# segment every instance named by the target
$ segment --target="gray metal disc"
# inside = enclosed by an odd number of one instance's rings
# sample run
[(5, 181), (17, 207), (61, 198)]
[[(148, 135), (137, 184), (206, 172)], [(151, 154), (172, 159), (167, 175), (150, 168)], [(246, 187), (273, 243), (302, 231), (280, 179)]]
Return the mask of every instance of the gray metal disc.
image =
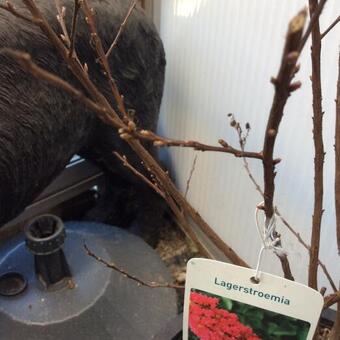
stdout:
[(26, 340), (47, 339), (61, 339), (104, 340), (109, 339), (136, 340), (151, 339), (177, 314), (176, 293), (170, 289), (145, 287), (102, 265), (86, 254), (83, 247), (84, 241), (96, 255), (123, 268), (132, 274), (147, 281), (171, 282), (171, 276), (156, 252), (141, 239), (121, 229), (103, 224), (87, 222), (70, 222), (65, 224), (67, 237), (63, 248), (73, 276), (74, 288), (66, 288), (54, 291), (45, 291), (34, 273), (34, 263), (33, 256), (25, 247), (23, 236), (12, 240), (0, 250), (0, 275), (6, 272), (17, 272), (23, 275), (27, 281), (27, 290), (16, 296), (8, 297), (0, 296), (0, 339)]

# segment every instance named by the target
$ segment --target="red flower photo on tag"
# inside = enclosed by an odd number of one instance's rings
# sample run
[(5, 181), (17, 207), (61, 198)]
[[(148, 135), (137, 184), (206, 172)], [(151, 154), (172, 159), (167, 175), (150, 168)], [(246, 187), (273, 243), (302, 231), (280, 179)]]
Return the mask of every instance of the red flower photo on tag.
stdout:
[(243, 303), (220, 296), (194, 289), (190, 291), (189, 318), (189, 340), (267, 340), (271, 339), (286, 340), (305, 340), (307, 336), (310, 325), (308, 322)]
[(238, 319), (237, 314), (231, 313), (224, 309), (218, 308), (219, 299), (214, 297), (209, 297), (201, 293), (191, 292), (190, 297), (189, 324), (190, 330), (198, 339), (205, 340), (234, 339), (237, 340), (249, 339), (247, 340), (256, 340), (260, 339), (252, 330), (252, 329), (242, 324)]

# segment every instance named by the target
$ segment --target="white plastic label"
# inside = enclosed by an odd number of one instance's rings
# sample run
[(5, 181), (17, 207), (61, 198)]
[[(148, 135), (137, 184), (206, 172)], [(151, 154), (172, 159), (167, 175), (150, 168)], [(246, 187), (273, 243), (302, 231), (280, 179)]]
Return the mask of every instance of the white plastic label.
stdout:
[(233, 339), (238, 340), (242, 339), (255, 340), (261, 339), (265, 340), (272, 339), (311, 340), (315, 331), (323, 305), (323, 298), (320, 293), (302, 284), (266, 273), (260, 273), (260, 283), (254, 283), (251, 279), (254, 275), (254, 270), (208, 259), (195, 258), (188, 261), (185, 294), (183, 333), (183, 340), (206, 340)]

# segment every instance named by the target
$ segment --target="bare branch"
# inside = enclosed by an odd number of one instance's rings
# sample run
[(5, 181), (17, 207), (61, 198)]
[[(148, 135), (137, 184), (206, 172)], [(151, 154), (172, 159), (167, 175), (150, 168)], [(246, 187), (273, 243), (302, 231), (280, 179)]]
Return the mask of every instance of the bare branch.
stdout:
[(96, 101), (100, 107), (102, 107), (107, 111), (107, 115), (110, 119), (110, 124), (118, 128), (124, 127), (115, 111), (110, 105), (105, 97), (97, 88), (89, 78), (85, 67), (80, 64), (79, 61), (73, 58), (68, 58), (68, 49), (62, 42), (47, 21), (33, 0), (22, 0), (34, 18), (36, 23), (52, 44), (60, 55), (68, 65), (74, 76), (76, 77), (92, 98), (92, 100)]
[(54, 0), (57, 11), (58, 12), (57, 19), (62, 30), (62, 36), (61, 34), (62, 41), (67, 45), (65, 46), (70, 47), (71, 43), (70, 39), (66, 26), (65, 22), (66, 8), (63, 6), (61, 6), (60, 0)]
[(322, 39), (337, 25), (340, 21), (340, 14), (334, 21), (321, 35), (321, 39)]
[(30, 17), (27, 16), (17, 11), (17, 10), (14, 6), (10, 1), (6, 1), (5, 4), (0, 4), (0, 8), (5, 10), (9, 12), (15, 16), (26, 21), (27, 22), (31, 23), (36, 24), (36, 20), (34, 18)]
[[(312, 226), (311, 246), (310, 251), (309, 274), (308, 278), (309, 286), (317, 290), (318, 289), (317, 280), (318, 262), (320, 242), (321, 224), (323, 209), (323, 175), (324, 153), (324, 149), (322, 131), (323, 120), (321, 82), (321, 67), (320, 63), (321, 53), (321, 39), (320, 32), (319, 21), (317, 18), (311, 32), (312, 36), (311, 61), (312, 61), (312, 81), (313, 103), (313, 136), (315, 153), (314, 164), (314, 206)], [(310, 10), (310, 15), (313, 16), (318, 4), (318, 0), (309, 0)]]
[(299, 48), (299, 52), (301, 52), (305, 45), (312, 30), (314, 26), (317, 22), (319, 17), (320, 16), (323, 9), (327, 0), (320, 0), (319, 4), (317, 6), (313, 12), (313, 15), (312, 15), (306, 30), (302, 38), (301, 37), (301, 42)]
[(241, 157), (254, 158), (262, 160), (263, 157), (261, 152), (252, 152), (244, 151), (236, 149), (228, 144), (225, 140), (221, 139), (218, 141), (221, 146), (216, 146), (205, 144), (196, 141), (188, 140), (190, 141), (179, 140), (167, 138), (162, 137), (150, 131), (146, 130), (135, 131), (134, 135), (138, 138), (147, 140), (153, 142), (154, 146), (159, 147), (169, 147), (174, 146), (188, 148), (192, 148), (198, 151), (207, 151), (220, 152), (232, 154), (236, 157)]
[(74, 47), (76, 34), (77, 22), (78, 15), (80, 7), (80, 0), (74, 0), (74, 7), (72, 21), (72, 25), (71, 29), (70, 40), (69, 57), (71, 58), (74, 52)]
[(118, 152), (114, 151), (113, 154), (121, 161), (123, 165), (131, 171), (138, 177), (155, 191), (164, 199), (165, 199), (165, 195), (163, 191), (154, 183), (141, 173), (129, 163), (125, 155), (123, 156), (121, 156)]
[[(322, 0), (316, 9), (305, 34), (302, 35), (306, 17), (306, 10), (302, 11), (296, 16), (290, 22), (286, 38), (286, 42), (279, 72), (276, 78), (271, 80), (275, 87), (275, 93), (272, 106), (268, 120), (265, 136), (263, 150), (264, 187), (264, 191), (265, 213), (268, 222), (274, 214), (274, 207), (273, 203), (275, 187), (275, 164), (273, 158), (274, 147), (279, 128), (283, 115), (283, 111), (288, 98), (290, 94), (301, 86), (300, 82), (290, 83), (298, 70), (297, 61), (301, 51), (312, 29), (316, 23), (326, 0)], [(280, 259), (286, 278), (292, 277), (287, 256), (283, 255)]]
[[(306, 17), (306, 10), (300, 12), (290, 21), (280, 67), (277, 77), (271, 81), (275, 87), (275, 93), (267, 124), (263, 146), (264, 191), (264, 207), (267, 222), (272, 218), (274, 211), (273, 201), (274, 197), (275, 184), (274, 180), (275, 176), (275, 163), (273, 157), (275, 143), (279, 128), (283, 115), (283, 111), (288, 98), (291, 92), (299, 88), (301, 83), (290, 83), (297, 71), (296, 63), (300, 53), (299, 49)], [(288, 260), (286, 254), (278, 254), (285, 277), (292, 280), (293, 278)]]
[(130, 16), (137, 3), (137, 0), (133, 0), (135, 1), (132, 1), (131, 5), (123, 21), (120, 26), (115, 38), (112, 43), (105, 55), (106, 57), (107, 59), (115, 46), (116, 46), (119, 39), (123, 31), (128, 19)]
[(84, 248), (87, 254), (88, 255), (96, 260), (96, 261), (101, 263), (107, 267), (116, 271), (123, 275), (125, 277), (130, 279), (134, 281), (139, 285), (145, 286), (151, 288), (165, 288), (184, 289), (185, 287), (181, 285), (179, 285), (168, 283), (161, 283), (152, 281), (150, 282), (145, 281), (131, 274), (127, 271), (126, 270), (119, 267), (114, 263), (113, 262), (109, 262), (96, 255), (95, 253), (90, 250), (88, 246), (84, 243)]
[[(249, 135), (250, 127), (249, 123), (247, 123), (248, 129), (247, 127), (247, 132), (245, 136), (242, 136), (242, 130), (238, 127), (240, 127), (240, 123), (236, 121), (234, 115), (232, 117), (232, 121), (230, 125), (235, 129), (238, 135), (239, 140), (239, 144), (240, 146), (242, 151), (245, 151), (244, 150), (248, 135)], [(259, 193), (262, 197), (264, 197), (264, 193), (262, 189), (251, 172), (248, 161), (246, 157), (242, 157), (243, 163), (244, 168), (255, 188)], [(232, 122), (235, 121), (235, 123)]]
[(96, 53), (102, 66), (110, 85), (111, 91), (116, 101), (119, 111), (123, 116), (124, 118), (128, 119), (128, 114), (125, 107), (124, 103), (123, 98), (120, 94), (117, 86), (115, 81), (112, 76), (109, 64), (103, 48), (101, 40), (97, 33), (96, 24), (91, 9), (88, 4), (87, 0), (82, 0), (81, 5), (86, 18), (86, 21), (89, 27), (91, 34), (91, 38), (94, 42), (95, 48)]
[[(302, 10), (298, 15), (293, 18), (289, 24), (287, 35), (279, 72), (276, 78), (272, 79), (275, 89), (275, 93), (267, 125), (263, 147), (264, 190), (265, 213), (268, 221), (273, 215), (274, 211), (274, 207), (273, 203), (275, 187), (275, 163), (273, 157), (275, 143), (279, 128), (283, 115), (283, 111), (288, 98), (290, 94), (301, 86), (300, 82), (290, 83), (298, 70), (297, 63), (298, 58), (314, 26), (318, 24), (318, 19), (326, 0), (321, 0), (319, 4), (315, 9), (312, 17), (304, 35), (303, 30), (306, 18), (306, 10)], [(288, 264), (286, 259), (282, 259), (284, 267), (288, 270)], [(291, 273), (287, 271), (284, 276), (291, 276)]]
[(281, 263), (281, 265), (284, 275), (285, 278), (289, 280), (294, 281), (295, 280), (293, 275), (291, 271), (290, 264), (288, 259), (288, 255), (284, 253), (280, 254), (276, 252), (275, 253), (279, 259)]
[(195, 170), (197, 159), (198, 155), (196, 154), (193, 161), (189, 175), (186, 185), (186, 188), (184, 196), (186, 198), (190, 187), (190, 183), (194, 172)]
[(334, 304), (340, 302), (340, 291), (338, 291), (325, 297), (324, 305), (324, 309), (326, 309), (328, 308)]
[(304, 9), (294, 17), (289, 24), (287, 35), (280, 68), (277, 77), (271, 81), (273, 82), (275, 89), (275, 93), (267, 124), (263, 148), (264, 187), (265, 214), (268, 219), (272, 217), (274, 210), (273, 205), (273, 201), (275, 186), (274, 182), (275, 172), (275, 165), (273, 161), (273, 155), (275, 143), (280, 123), (283, 116), (284, 107), (290, 94), (295, 88), (292, 87), (291, 81), (295, 74), (296, 70), (296, 63), (299, 56), (299, 48), (301, 41), (306, 16), (306, 12)]

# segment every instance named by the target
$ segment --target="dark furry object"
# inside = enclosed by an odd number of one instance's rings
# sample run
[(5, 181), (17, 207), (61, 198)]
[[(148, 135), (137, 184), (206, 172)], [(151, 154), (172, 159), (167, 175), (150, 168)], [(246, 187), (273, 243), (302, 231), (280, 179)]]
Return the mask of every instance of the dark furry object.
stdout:
[[(111, 197), (115, 196), (115, 201), (122, 205), (130, 197), (126, 193), (132, 185), (133, 190), (143, 192), (142, 200), (152, 205), (155, 196), (129, 173), (112, 154), (112, 149), (125, 154), (134, 165), (140, 168), (140, 164), (133, 152), (111, 127), (103, 124), (95, 114), (60, 90), (29, 75), (21, 70), (15, 62), (6, 56), (0, 54), (0, 226), (20, 213), (65, 167), (73, 155), (77, 153), (94, 162), (109, 173), (113, 184), (118, 186), (117, 195), (111, 188)], [(135, 110), (138, 127), (152, 130), (156, 128), (164, 81), (165, 60), (163, 47), (154, 26), (141, 9), (137, 6), (130, 17), (117, 46), (112, 52), (109, 59), (112, 72), (124, 97), (127, 108)], [(4, 10), (0, 10), (0, 47), (7, 47), (28, 52), (40, 66), (60, 76), (81, 90), (81, 85), (76, 81), (39, 28), (11, 15)], [(89, 3), (94, 8), (98, 31), (106, 50), (111, 44), (131, 2), (127, 0), (96, 0)], [(114, 106), (107, 82), (101, 71), (89, 42), (90, 36), (84, 17), (80, 14), (76, 40), (76, 51), (81, 61), (88, 64), (90, 77)], [(36, 0), (37, 4), (55, 30), (61, 34), (56, 18), (56, 9), (52, 0)], [(70, 28), (73, 6), (73, 0), (65, 0), (61, 2), (67, 8), (66, 25)], [(14, 4), (18, 10), (27, 13), (21, 1), (15, 0)], [(150, 202), (145, 196), (145, 191), (150, 193)], [(119, 210), (128, 213), (129, 209), (119, 207)], [(119, 218), (110, 222), (119, 224)]]

